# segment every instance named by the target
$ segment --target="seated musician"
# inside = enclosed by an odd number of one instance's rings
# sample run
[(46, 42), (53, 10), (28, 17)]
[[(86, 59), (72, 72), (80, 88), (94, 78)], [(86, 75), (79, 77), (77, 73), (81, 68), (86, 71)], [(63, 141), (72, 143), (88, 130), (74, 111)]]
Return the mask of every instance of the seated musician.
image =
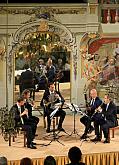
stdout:
[(41, 101), (41, 107), (45, 102), (46, 109), (45, 114), (47, 117), (47, 128), (46, 132), (49, 133), (50, 131), (51, 120), (50, 116), (53, 111), (55, 110), (55, 106), (57, 103), (61, 103), (61, 105), (55, 115), (56, 117), (59, 116), (60, 116), (59, 122), (58, 125), (58, 130), (63, 131), (65, 130), (62, 128), (62, 124), (64, 120), (66, 113), (63, 109), (62, 111), (62, 107), (65, 101), (60, 92), (55, 90), (55, 86), (54, 83), (50, 83), (49, 86), (49, 88), (45, 90), (43, 97)]
[(84, 133), (81, 137), (81, 139), (86, 139), (87, 138), (87, 134), (92, 132), (94, 129), (92, 125), (91, 124), (92, 120), (93, 122), (92, 116), (94, 113), (96, 108), (98, 108), (101, 104), (102, 103), (101, 99), (97, 96), (97, 92), (96, 89), (92, 89), (90, 92), (91, 99), (90, 103), (90, 107), (87, 108), (86, 113), (87, 116), (84, 116), (80, 119), (81, 123), (85, 125), (85, 128)]
[[(37, 126), (35, 127), (36, 129), (39, 122), (39, 118), (35, 116), (32, 115), (32, 109), (33, 109), (35, 105), (34, 106), (34, 101), (30, 99), (30, 91), (27, 89), (25, 89), (22, 93), (23, 98), (24, 98), (25, 103), (24, 104), (25, 108), (29, 110), (28, 111), (29, 120), (35, 124)], [(35, 136), (37, 136), (36, 133)]]
[(21, 97), (17, 99), (17, 103), (12, 106), (10, 110), (10, 111), (14, 112), (15, 126), (16, 127), (17, 127), (21, 126), (24, 131), (26, 131), (27, 145), (27, 147), (32, 149), (36, 149), (35, 145), (34, 147), (35, 144), (33, 143), (34, 135), (34, 125), (26, 121), (29, 119), (27, 119), (28, 117), (28, 111), (29, 110), (25, 109), (24, 104), (24, 99), (25, 98)]
[(96, 112), (94, 116), (94, 120), (95, 134), (97, 136), (93, 139), (91, 140), (94, 141), (101, 141), (101, 131), (99, 129), (101, 128), (103, 132), (105, 140), (104, 139), (104, 143), (109, 143), (108, 135), (109, 133), (109, 128), (114, 127), (118, 125), (117, 122), (117, 110), (116, 106), (111, 100), (110, 96), (107, 93), (104, 97), (104, 102), (101, 107), (101, 108), (96, 109), (98, 110), (97, 114)]

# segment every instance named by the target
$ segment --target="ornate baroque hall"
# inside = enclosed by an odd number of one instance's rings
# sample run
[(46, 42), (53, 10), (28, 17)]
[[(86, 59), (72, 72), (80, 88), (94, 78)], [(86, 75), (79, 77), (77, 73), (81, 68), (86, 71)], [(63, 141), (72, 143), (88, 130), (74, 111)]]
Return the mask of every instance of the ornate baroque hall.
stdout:
[[(43, 165), (46, 157), (50, 155), (54, 156), (57, 165), (64, 165), (70, 163), (68, 156), (68, 152), (70, 148), (75, 146), (81, 149), (82, 155), (82, 161), (87, 165), (119, 165), (119, 126), (116, 124), (108, 129), (108, 142), (105, 143), (105, 135), (101, 126), (100, 136), (101, 140), (93, 141), (97, 132), (89, 129), (85, 136), (85, 127), (80, 119), (87, 116), (88, 111), (92, 105), (93, 96), (90, 91), (95, 91), (101, 102), (95, 109), (91, 117), (87, 118), (92, 120), (95, 114), (102, 115), (104, 110), (102, 105), (105, 103), (109, 106), (111, 100), (116, 108), (116, 121), (119, 121), (119, 33), (119, 0), (88, 0), (84, 3), (43, 3), (0, 3), (0, 157), (5, 156), (8, 161), (8, 165), (20, 165), (20, 160), (25, 157), (31, 158), (34, 165)], [(29, 100), (32, 108), (32, 115), (37, 117), (39, 120), (36, 131), (36, 135), (34, 140), (36, 149), (28, 147), (28, 140), (27, 131), (20, 126), (18, 130), (15, 126), (15, 114), (11, 110), (12, 105), (17, 105), (21, 123), (22, 121), (21, 112), (19, 111), (18, 98), (22, 99), (21, 95), (24, 89), (28, 89), (30, 92)], [(55, 93), (54, 95), (60, 102), (51, 101), (49, 95), (47, 103), (42, 98), (45, 92), (49, 89), (52, 82), (54, 82)], [(23, 87), (22, 80), (22, 73), (25, 73), (27, 69), (34, 74), (29, 87)], [(58, 128), (61, 121), (54, 115), (62, 109), (66, 114), (61, 129)], [(51, 123), (49, 132), (47, 126), (48, 125), (46, 111), (49, 107), (53, 105), (53, 111), (50, 115)], [(52, 73), (49, 71), (51, 67), (55, 70)], [(66, 101), (61, 105), (62, 97)], [(91, 122), (96, 129), (94, 120)], [(28, 114), (28, 108), (23, 111)], [(24, 102), (28, 99), (24, 98), (21, 102)], [(104, 101), (109, 99), (109, 104)], [(29, 80), (24, 80), (24, 84)], [(84, 133), (85, 138), (81, 138)], [(50, 95), (53, 91), (49, 91)], [(109, 116), (112, 120), (113, 116)], [(25, 114), (28, 119), (29, 116)], [(107, 119), (103, 117), (104, 121)], [(43, 107), (41, 103), (43, 101)]]

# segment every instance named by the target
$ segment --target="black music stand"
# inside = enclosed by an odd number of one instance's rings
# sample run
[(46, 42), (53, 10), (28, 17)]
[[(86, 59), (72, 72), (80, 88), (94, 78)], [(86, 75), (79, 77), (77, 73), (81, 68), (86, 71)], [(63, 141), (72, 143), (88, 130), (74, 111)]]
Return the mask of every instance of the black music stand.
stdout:
[(74, 113), (73, 118), (73, 130), (71, 134), (69, 135), (72, 136), (73, 134), (79, 136), (80, 138), (80, 136), (77, 131), (76, 128), (76, 114), (77, 112), (75, 107), (73, 103), (71, 103), (72, 106), (74, 110), (73, 115)]
[[(65, 145), (58, 140), (59, 138), (58, 133), (56, 133), (55, 124), (55, 116), (56, 112), (60, 109), (56, 109), (58, 110), (49, 117), (53, 120), (53, 128), (52, 133), (52, 137), (51, 141), (47, 144), (43, 144), (43, 146), (48, 146), (49, 145), (54, 141), (56, 141), (61, 144), (63, 145)], [(60, 132), (60, 131), (59, 130), (59, 132)], [(50, 135), (51, 135), (51, 134), (50, 133)], [(49, 135), (48, 134), (48, 136), (49, 136)]]

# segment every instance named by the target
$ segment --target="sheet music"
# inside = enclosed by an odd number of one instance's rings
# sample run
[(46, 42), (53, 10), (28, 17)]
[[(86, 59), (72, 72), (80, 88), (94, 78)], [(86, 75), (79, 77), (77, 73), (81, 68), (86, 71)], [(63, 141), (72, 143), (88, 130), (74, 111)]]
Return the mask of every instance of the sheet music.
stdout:
[(59, 109), (59, 107), (63, 104), (61, 103), (56, 103), (55, 105), (55, 109), (54, 110), (50, 115), (50, 118), (51, 120)]
[(59, 109), (59, 107), (58, 107), (50, 114), (50, 118), (51, 120)]
[[(75, 104), (73, 104), (73, 106), (72, 105), (71, 103), (66, 103), (66, 104), (72, 112), (75, 112), (75, 111), (81, 113), (81, 115), (86, 116), (88, 117), (87, 114), (81, 111), (78, 105)], [(73, 106), (75, 106), (73, 107)], [(75, 109), (74, 109), (75, 108)]]

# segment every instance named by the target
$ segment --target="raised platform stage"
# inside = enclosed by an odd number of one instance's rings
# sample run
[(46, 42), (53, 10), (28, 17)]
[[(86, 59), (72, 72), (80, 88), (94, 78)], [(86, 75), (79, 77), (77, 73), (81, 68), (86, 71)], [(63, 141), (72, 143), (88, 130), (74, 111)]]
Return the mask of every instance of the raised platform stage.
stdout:
[[(94, 143), (89, 140), (94, 137), (94, 132), (91, 134), (89, 134), (89, 139), (86, 140), (88, 141), (82, 141), (80, 140), (80, 136), (82, 135), (84, 127), (83, 126), (80, 122), (80, 117), (82, 117), (78, 114), (76, 114), (76, 131), (78, 132), (79, 136), (75, 134), (72, 134), (72, 136), (68, 136), (68, 135), (62, 132), (60, 132), (61, 137), (59, 137), (59, 141), (65, 145), (60, 144), (56, 141), (53, 141), (50, 145), (46, 146), (41, 145), (44, 144), (48, 144), (50, 141), (52, 137), (51, 136), (47, 137), (47, 135), (48, 135), (43, 127), (43, 121), (42, 116), (39, 116), (40, 120), (40, 122), (37, 130), (38, 136), (35, 141), (37, 144), (37, 149), (35, 150), (30, 149), (26, 148), (23, 147), (23, 135), (21, 134), (16, 138), (15, 142), (12, 142), (12, 146), (10, 147), (8, 146), (8, 142), (5, 142), (2, 136), (0, 136), (0, 155), (3, 155), (7, 157), (9, 162), (9, 165), (19, 165), (19, 160), (24, 157), (29, 157), (33, 159), (34, 165), (43, 165), (43, 161), (46, 156), (48, 155), (52, 155), (56, 158), (57, 162), (57, 165), (65, 165), (68, 161), (67, 155), (69, 148), (74, 147), (72, 146), (77, 146), (81, 148), (83, 155), (83, 162), (84, 162), (88, 165), (119, 165), (119, 131), (116, 131), (115, 138), (111, 139), (111, 142), (108, 144), (104, 144), (103, 141), (105, 139), (102, 139), (102, 142)], [(73, 130), (73, 115), (69, 114), (67, 114), (63, 126), (67, 133), (71, 134)]]

